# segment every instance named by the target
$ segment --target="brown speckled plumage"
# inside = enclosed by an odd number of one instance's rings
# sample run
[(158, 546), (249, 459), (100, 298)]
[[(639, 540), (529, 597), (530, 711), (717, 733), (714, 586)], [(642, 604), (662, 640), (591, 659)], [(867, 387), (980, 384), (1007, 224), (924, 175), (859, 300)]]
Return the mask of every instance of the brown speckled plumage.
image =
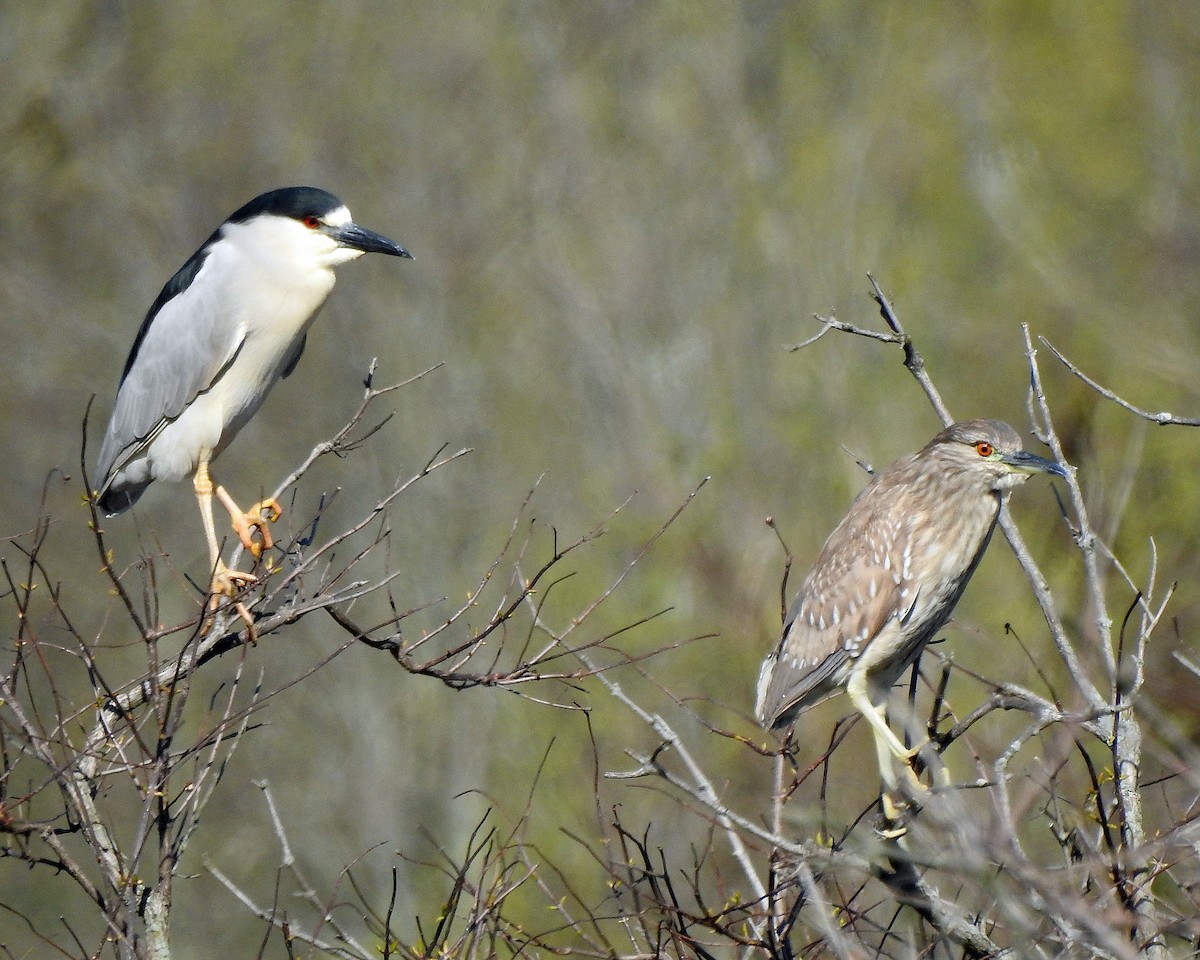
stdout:
[[(791, 607), (780, 644), (764, 663), (759, 681), (756, 713), (763, 726), (782, 729), (792, 723), (800, 711), (849, 686), (854, 698), (856, 685), (866, 693), (878, 716), (888, 691), (948, 620), (990, 540), (1003, 495), (1036, 471), (1066, 475), (1060, 466), (1024, 451), (1015, 429), (998, 420), (977, 420), (951, 425), (918, 452), (902, 458), (883, 471), (859, 494), (847, 514), (828, 538)], [(883, 721), (869, 718), (879, 734)]]

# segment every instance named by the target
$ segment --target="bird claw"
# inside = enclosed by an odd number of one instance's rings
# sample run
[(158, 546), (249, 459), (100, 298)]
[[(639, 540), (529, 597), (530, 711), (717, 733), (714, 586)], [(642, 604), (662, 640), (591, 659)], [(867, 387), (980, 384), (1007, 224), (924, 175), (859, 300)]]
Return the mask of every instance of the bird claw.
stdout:
[(908, 797), (901, 794), (900, 790), (886, 790), (880, 796), (882, 820), (876, 827), (876, 832), (882, 839), (896, 841), (907, 834), (909, 821), (913, 812), (920, 809), (920, 804)]
[(911, 768), (914, 760), (917, 759), (922, 750), (932, 742), (928, 739), (924, 739), (919, 743), (914, 746), (906, 747), (897, 740), (889, 746), (891, 752), (896, 758), (907, 766)]
[[(903, 763), (906, 774), (906, 782), (916, 793), (927, 793), (934, 789), (946, 789), (951, 787), (952, 783), (948, 769), (942, 760), (940, 752), (932, 740), (928, 739), (908, 750), (898, 757)], [(922, 773), (928, 773), (930, 782), (928, 786), (921, 779)], [(927, 747), (935, 748), (922, 758), (921, 753)]]
[(904, 773), (901, 780), (884, 789), (880, 796), (882, 818), (876, 829), (877, 834), (884, 840), (897, 841), (907, 834), (909, 824), (931, 796), (939, 789), (948, 789), (951, 785), (948, 769), (940, 763), (924, 769), (930, 774), (931, 783), (927, 784), (921, 780), (919, 771), (912, 763), (921, 749), (931, 742), (927, 741), (917, 748), (905, 752), (909, 755), (903, 767)]
[(237, 598), (243, 589), (258, 582), (259, 578), (252, 574), (230, 569), (219, 558), (214, 569), (209, 593), (208, 607), (201, 632), (202, 636), (207, 633), (223, 598), (230, 600), (234, 608), (246, 625), (250, 644), (256, 646), (257, 636), (253, 616), (245, 604)]
[(915, 759), (915, 755), (904, 765), (904, 769), (906, 776), (906, 785), (912, 791), (917, 794), (924, 794), (930, 792), (930, 788), (921, 781), (919, 773), (911, 763), (911, 759)]
[[(231, 523), (242, 544), (257, 559), (261, 557), (264, 551), (269, 550), (273, 547), (274, 541), (267, 524), (276, 522), (282, 515), (282, 508), (273, 497), (255, 504), (247, 511), (231, 514)], [(258, 530), (259, 538), (255, 540), (254, 531)]]
[(250, 573), (230, 569), (219, 559), (214, 570), (210, 590), (213, 601), (218, 601), (222, 597), (234, 599), (244, 587), (258, 582), (258, 577)]

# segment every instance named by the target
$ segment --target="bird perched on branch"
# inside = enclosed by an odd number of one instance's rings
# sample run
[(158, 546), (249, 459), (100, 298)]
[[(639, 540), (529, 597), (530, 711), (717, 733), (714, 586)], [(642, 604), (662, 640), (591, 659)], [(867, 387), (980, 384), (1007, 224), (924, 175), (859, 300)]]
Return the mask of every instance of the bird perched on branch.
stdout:
[(243, 512), (221, 486), (214, 487), (208, 467), (259, 408), (274, 384), (294, 371), (305, 345), (308, 330), (335, 283), (334, 267), (370, 252), (405, 258), (412, 255), (392, 241), (353, 222), (346, 206), (330, 192), (310, 187), (290, 187), (264, 193), (234, 212), (169, 280), (147, 312), (128, 356), (95, 470), (98, 506), (110, 517), (131, 508), (153, 480), (179, 480), (192, 475), (210, 553), (213, 596), (236, 594), (238, 585), (256, 580), (252, 575), (228, 570), (221, 560), (212, 514), (213, 493), (222, 502), (243, 545), (257, 556), (272, 543), (265, 521), (277, 519), (281, 510), (272, 499)]
[(1035, 472), (1066, 476), (1063, 466), (1023, 450), (1017, 431), (1002, 421), (982, 419), (954, 424), (937, 435), (922, 450), (898, 460), (882, 472), (857, 496), (849, 511), (828, 538), (787, 614), (781, 642), (763, 663), (758, 682), (756, 716), (768, 729), (787, 729), (801, 711), (844, 689), (872, 728), (882, 778), (890, 789), (897, 787), (892, 757), (909, 763), (916, 752), (905, 747), (886, 723), (887, 693), (948, 620), (989, 543), (1003, 498)]

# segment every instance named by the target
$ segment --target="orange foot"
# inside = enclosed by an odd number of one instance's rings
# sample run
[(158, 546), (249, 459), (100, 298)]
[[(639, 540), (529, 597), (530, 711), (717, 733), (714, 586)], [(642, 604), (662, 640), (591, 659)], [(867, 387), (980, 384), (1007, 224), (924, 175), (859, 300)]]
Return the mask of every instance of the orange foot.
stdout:
[(258, 578), (252, 574), (230, 569), (218, 558), (210, 587), (210, 597), (202, 635), (206, 634), (219, 607), (223, 598), (228, 598), (247, 627), (249, 641), (253, 646), (258, 641), (253, 616), (245, 605), (238, 597), (244, 587), (258, 582)]
[[(264, 551), (271, 549), (274, 542), (267, 524), (276, 522), (282, 515), (282, 508), (274, 498), (261, 501), (255, 504), (247, 511), (242, 511), (222, 488), (218, 488), (217, 492), (230, 515), (232, 527), (237, 534), (242, 544), (256, 558), (261, 557)], [(255, 539), (255, 531), (259, 533)]]

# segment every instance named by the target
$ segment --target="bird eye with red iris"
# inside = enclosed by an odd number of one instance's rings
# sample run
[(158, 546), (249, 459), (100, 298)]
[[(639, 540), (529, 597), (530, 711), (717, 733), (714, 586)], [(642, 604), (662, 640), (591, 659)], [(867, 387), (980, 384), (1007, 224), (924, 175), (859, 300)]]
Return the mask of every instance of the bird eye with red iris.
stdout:
[(311, 229), (315, 229), (319, 227), (321, 223), (319, 218), (314, 215), (309, 215), (302, 218), (302, 224)]
[(985, 458), (989, 457), (993, 454), (994, 450), (993, 446), (988, 441), (980, 441), (975, 444), (976, 450), (980, 456)]

